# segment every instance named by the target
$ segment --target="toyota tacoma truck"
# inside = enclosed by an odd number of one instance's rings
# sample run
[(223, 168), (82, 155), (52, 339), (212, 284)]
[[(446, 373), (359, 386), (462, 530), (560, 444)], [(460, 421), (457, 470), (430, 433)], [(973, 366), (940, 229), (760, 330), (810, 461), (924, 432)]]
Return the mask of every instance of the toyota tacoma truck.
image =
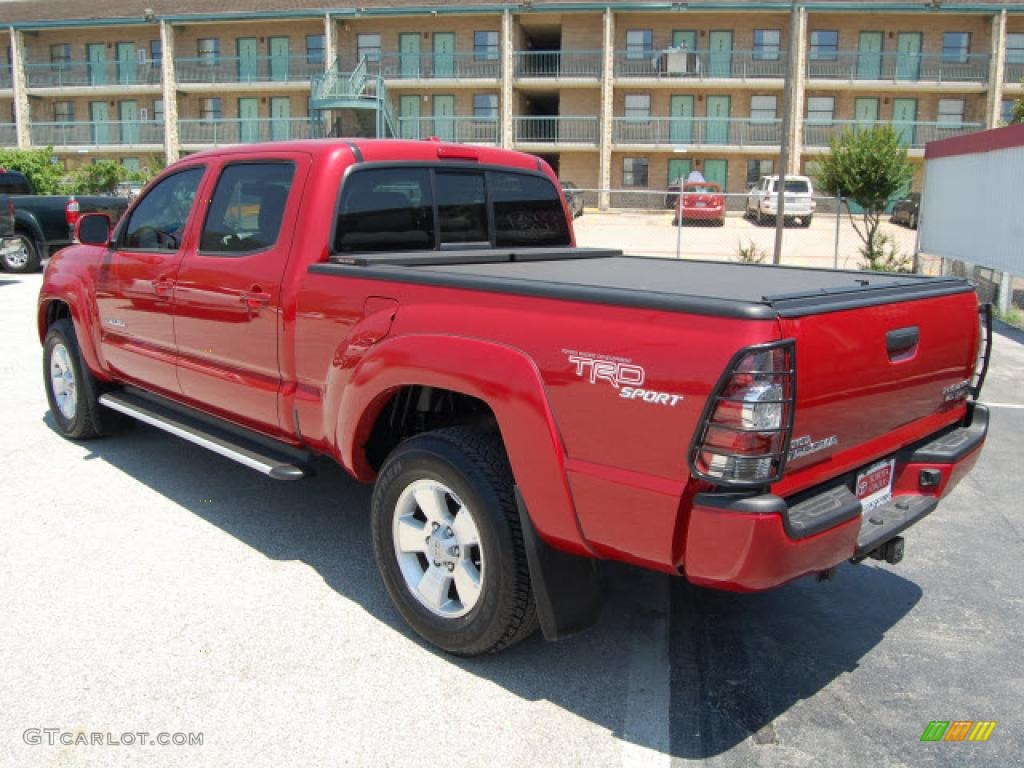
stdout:
[(977, 399), (989, 357), (990, 318), (964, 279), (626, 257), (616, 251), (576, 248), (568, 207), (550, 166), (527, 154), (428, 141), (333, 139), (224, 148), (193, 154), (164, 170), (114, 228), (106, 215), (84, 215), (76, 225), (79, 244), (58, 252), (46, 269), (37, 307), (44, 380), (53, 423), (69, 439), (87, 439), (109, 432), (127, 415), (280, 480), (302, 480), (327, 456), (374, 490), (370, 509), (373, 548), (382, 579), (397, 609), (417, 633), (448, 652), (469, 656), (503, 649), (540, 628), (550, 640), (590, 626), (600, 609), (595, 561), (619, 560), (731, 592), (767, 590), (805, 575), (829, 575), (838, 564), (872, 557), (895, 563), (903, 556), (903, 531), (929, 514), (976, 462), (987, 433), (988, 411)]

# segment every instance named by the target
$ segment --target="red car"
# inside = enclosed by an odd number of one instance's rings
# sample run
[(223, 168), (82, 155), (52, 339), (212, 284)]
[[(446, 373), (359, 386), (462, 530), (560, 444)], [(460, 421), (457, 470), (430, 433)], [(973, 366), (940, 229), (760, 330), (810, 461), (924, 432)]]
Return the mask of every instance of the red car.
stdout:
[[(107, 215), (82, 215), (77, 224), (78, 242), (54, 255), (45, 270), (37, 317), (46, 392), (55, 429), (74, 440), (114, 431), (119, 414), (137, 419), (277, 480), (303, 480), (319, 454), (374, 488), (367, 541), (393, 603), (411, 627), (434, 645), (464, 656), (497, 651), (541, 628), (551, 640), (591, 625), (601, 604), (594, 560), (624, 561), (727, 591), (762, 591), (850, 560), (902, 558), (903, 530), (930, 514), (977, 460), (986, 435), (989, 411), (976, 401), (989, 354), (973, 286), (958, 278), (625, 257), (618, 251), (575, 248), (569, 210), (551, 168), (537, 157), (494, 148), (421, 141), (355, 139), (283, 142), (220, 148), (184, 157), (151, 182), (113, 230)], [(220, 460), (211, 458), (208, 472), (224, 471)], [(54, 483), (68, 474), (53, 466)]]
[[(719, 226), (724, 226), (725, 208), (725, 198), (718, 184), (711, 182), (688, 182), (683, 186), (682, 209), (682, 219), (684, 223), (688, 221), (705, 222), (712, 222)], [(674, 213), (672, 224), (679, 225), (678, 195), (675, 195), (673, 201)]]

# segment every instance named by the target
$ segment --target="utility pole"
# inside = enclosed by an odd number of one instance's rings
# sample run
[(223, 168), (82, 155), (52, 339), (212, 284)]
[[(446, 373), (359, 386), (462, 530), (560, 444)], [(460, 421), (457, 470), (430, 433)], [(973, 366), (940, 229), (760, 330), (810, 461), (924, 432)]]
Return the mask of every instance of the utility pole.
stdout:
[(783, 115), (781, 129), (781, 145), (779, 179), (776, 188), (777, 203), (776, 210), (776, 228), (773, 259), (773, 265), (779, 265), (781, 261), (785, 220), (785, 184), (786, 172), (789, 161), (789, 148), (792, 123), (791, 113), (795, 80), (794, 63), (797, 59), (799, 47), (803, 45), (803, 40), (797, 40), (799, 25), (800, 6), (797, 2), (793, 2), (791, 9), (789, 37), (784, 79)]

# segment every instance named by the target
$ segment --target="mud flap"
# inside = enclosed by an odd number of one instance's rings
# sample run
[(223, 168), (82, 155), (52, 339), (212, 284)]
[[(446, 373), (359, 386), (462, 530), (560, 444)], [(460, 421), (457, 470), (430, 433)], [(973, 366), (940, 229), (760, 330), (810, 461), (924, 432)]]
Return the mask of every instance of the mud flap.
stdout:
[(602, 602), (595, 560), (558, 551), (546, 544), (536, 532), (517, 486), (515, 494), (539, 621), (545, 640), (554, 641), (582, 632), (596, 623), (600, 613)]

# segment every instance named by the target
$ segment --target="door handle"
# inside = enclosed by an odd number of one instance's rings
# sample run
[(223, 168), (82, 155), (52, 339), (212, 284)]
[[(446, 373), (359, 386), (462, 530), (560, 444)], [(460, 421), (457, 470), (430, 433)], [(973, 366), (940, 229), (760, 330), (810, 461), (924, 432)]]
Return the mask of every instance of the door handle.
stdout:
[(152, 283), (154, 291), (158, 297), (164, 298), (168, 298), (172, 295), (175, 285), (175, 281), (164, 278), (159, 278)]
[(911, 357), (916, 350), (919, 339), (919, 329), (916, 325), (890, 331), (886, 335), (887, 352), (890, 360), (894, 362)]
[(249, 309), (258, 310), (269, 303), (271, 299), (271, 295), (258, 286), (254, 286), (250, 290), (242, 293), (240, 299)]

